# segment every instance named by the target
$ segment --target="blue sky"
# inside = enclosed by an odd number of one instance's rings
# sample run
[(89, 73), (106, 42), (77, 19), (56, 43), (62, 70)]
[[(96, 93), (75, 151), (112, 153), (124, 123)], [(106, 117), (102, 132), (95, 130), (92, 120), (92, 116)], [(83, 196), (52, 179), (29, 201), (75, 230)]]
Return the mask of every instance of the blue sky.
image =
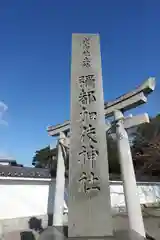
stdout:
[(75, 1), (71, 0), (44, 0), (6, 0), (0, 2), (0, 101), (4, 102), (8, 107), (8, 109), (2, 118), (8, 122), (8, 126), (0, 124), (0, 155), (9, 155), (26, 165), (30, 165), (35, 151), (53, 142), (53, 139), (47, 135), (46, 128), (49, 125), (60, 123), (69, 118), (70, 114), (70, 67), (71, 45), (71, 34), (75, 32), (78, 33), (100, 33), (101, 41), (104, 92), (105, 100), (110, 100), (132, 89), (150, 76), (155, 76), (157, 79), (157, 84), (155, 92), (150, 96), (146, 105), (133, 111), (133, 113), (148, 112), (151, 116), (160, 111), (158, 102), (160, 90), (159, 80), (160, 74), (160, 30), (159, 26), (160, 18), (159, 14), (160, 4), (160, 0), (136, 0), (132, 1), (124, 0)]

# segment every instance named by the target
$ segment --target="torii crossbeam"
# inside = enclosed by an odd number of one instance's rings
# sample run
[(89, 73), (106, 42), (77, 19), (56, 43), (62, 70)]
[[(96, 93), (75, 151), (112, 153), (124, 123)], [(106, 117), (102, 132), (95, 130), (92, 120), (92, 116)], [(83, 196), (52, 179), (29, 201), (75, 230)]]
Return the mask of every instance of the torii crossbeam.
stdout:
[[(105, 118), (112, 116), (115, 110), (119, 110), (123, 112), (127, 111), (138, 106), (147, 102), (147, 97), (155, 88), (155, 78), (153, 77), (149, 77), (144, 83), (134, 90), (131, 91), (123, 95), (112, 101), (106, 102), (105, 101), (104, 108)], [(59, 136), (60, 132), (67, 133), (70, 131), (70, 120), (66, 121), (62, 124), (58, 124), (54, 126), (49, 126), (47, 129), (49, 136)], [(144, 115), (143, 119), (145, 120), (141, 123), (146, 122), (145, 117)]]

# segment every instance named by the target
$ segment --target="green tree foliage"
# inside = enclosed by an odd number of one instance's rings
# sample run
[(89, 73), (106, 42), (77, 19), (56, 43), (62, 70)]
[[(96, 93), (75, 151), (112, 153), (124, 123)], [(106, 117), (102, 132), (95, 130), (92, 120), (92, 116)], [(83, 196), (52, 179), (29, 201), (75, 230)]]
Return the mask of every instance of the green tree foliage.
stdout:
[(42, 149), (38, 150), (37, 150), (33, 158), (32, 165), (39, 168), (56, 168), (57, 163), (56, 165), (57, 160), (56, 162), (57, 156), (57, 148), (52, 149), (51, 150), (49, 146), (46, 147)]
[[(51, 148), (48, 146), (44, 148), (37, 151), (36, 152), (34, 156), (32, 161), (32, 165), (36, 167), (37, 168), (45, 168), (50, 169), (52, 177), (55, 177), (56, 175), (57, 165), (58, 151), (57, 147), (53, 149), (49, 149)], [(69, 155), (67, 152), (67, 156), (65, 160), (65, 166), (66, 170), (65, 175), (68, 176), (69, 162)]]
[[(57, 166), (57, 155), (58, 153), (57, 148), (51, 150), (49, 146), (46, 147), (37, 151), (36, 152), (33, 158), (32, 165), (36, 167), (43, 168), (48, 168), (52, 170), (53, 175), (55, 175)], [(116, 143), (114, 139), (110, 136), (107, 136), (109, 162), (109, 172), (117, 174), (121, 173), (120, 172), (120, 168), (118, 160), (118, 155), (116, 149)], [(65, 158), (66, 176), (68, 176), (69, 162), (69, 154), (67, 151), (67, 157)]]
[(160, 175), (160, 114), (155, 117), (150, 119), (150, 123), (147, 123), (142, 125), (138, 127), (136, 132), (135, 133), (134, 142), (133, 140), (132, 154), (136, 172), (140, 175), (144, 175), (145, 174), (151, 176), (156, 176)]
[[(160, 175), (160, 114), (155, 117), (156, 118), (151, 118), (149, 123), (144, 124), (138, 127), (135, 131), (131, 149), (132, 153), (133, 161), (135, 169), (137, 175), (156, 175), (156, 176)], [(32, 163), (35, 167), (48, 168), (52, 170), (53, 175), (56, 175), (57, 161), (57, 155), (58, 153), (57, 148), (50, 150), (49, 146), (37, 151), (36, 152)], [(109, 172), (112, 174), (120, 174), (120, 167), (117, 148), (116, 139), (110, 134), (105, 136), (107, 137), (108, 156), (109, 164)], [(69, 153), (67, 153), (67, 157), (65, 158), (66, 176), (68, 176), (69, 162)]]

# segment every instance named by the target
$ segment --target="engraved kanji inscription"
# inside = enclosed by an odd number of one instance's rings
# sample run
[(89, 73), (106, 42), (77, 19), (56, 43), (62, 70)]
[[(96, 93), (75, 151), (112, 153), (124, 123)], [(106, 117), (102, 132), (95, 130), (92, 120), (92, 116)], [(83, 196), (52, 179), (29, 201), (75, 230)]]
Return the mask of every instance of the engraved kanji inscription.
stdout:
[(82, 66), (85, 67), (90, 68), (91, 66), (91, 59), (90, 54), (91, 56), (90, 51), (90, 38), (86, 37), (85, 36), (82, 42), (83, 53), (82, 51), (82, 53), (84, 57), (82, 62)]
[(94, 167), (94, 163), (96, 160), (97, 156), (99, 156), (99, 151), (92, 145), (90, 145), (90, 148), (88, 152), (87, 153), (87, 159), (91, 162), (92, 168)]
[(91, 56), (91, 53), (86, 49), (83, 50), (83, 55), (89, 57)]
[(96, 120), (97, 116), (97, 112), (89, 112), (85, 106), (84, 107), (83, 105), (82, 110), (80, 113), (80, 121), (82, 124), (86, 123), (91, 120)]
[(79, 80), (79, 85), (81, 89), (94, 89), (95, 87), (95, 81), (96, 79), (94, 74), (89, 74), (91, 75), (81, 76), (80, 76), (78, 80)]
[(81, 141), (83, 143), (84, 143), (86, 139), (87, 143), (89, 140), (90, 144), (91, 142), (96, 143), (97, 143), (96, 134), (96, 128), (94, 127), (90, 124), (88, 126), (84, 125), (83, 127), (82, 125)]
[[(97, 156), (99, 156), (99, 151), (92, 145), (88, 146), (90, 147), (88, 148), (84, 145), (82, 145), (82, 151), (78, 153), (80, 154), (77, 155), (82, 156), (83, 156), (83, 163), (86, 164), (86, 161), (90, 161), (92, 169), (94, 166), (94, 164), (96, 160)], [(79, 161), (80, 163), (80, 160)]]
[(91, 103), (96, 101), (95, 91), (94, 90), (90, 90), (86, 91), (83, 89), (82, 89), (79, 95), (79, 99), (78, 99), (80, 104), (82, 105), (86, 105), (91, 104)]
[(88, 37), (84, 37), (82, 44), (83, 46), (84, 51), (85, 50), (89, 50), (90, 46), (90, 38)]
[(91, 120), (96, 120), (97, 116), (97, 112), (89, 112), (90, 121)]
[(89, 57), (85, 56), (83, 60), (82, 66), (85, 67), (89, 68), (90, 66), (91, 68), (91, 59)]
[(86, 172), (82, 172), (82, 174), (80, 176), (79, 180), (80, 186), (79, 191), (81, 192), (88, 193), (92, 191), (100, 191), (101, 187), (100, 189), (100, 181), (98, 176), (96, 176), (94, 172), (90, 172), (88, 175)]

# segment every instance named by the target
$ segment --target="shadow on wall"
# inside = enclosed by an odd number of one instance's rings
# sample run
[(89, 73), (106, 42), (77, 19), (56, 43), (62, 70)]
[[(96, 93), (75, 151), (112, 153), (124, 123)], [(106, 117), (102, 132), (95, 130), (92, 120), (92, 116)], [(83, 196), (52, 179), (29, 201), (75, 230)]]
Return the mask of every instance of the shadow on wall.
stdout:
[[(28, 220), (29, 229), (33, 230), (39, 233), (40, 234), (44, 230), (42, 226), (42, 220), (35, 217), (31, 217), (33, 218), (30, 218), (29, 222)], [(24, 231), (20, 233), (20, 239), (23, 240), (36, 240), (34, 233), (31, 231)]]
[(40, 219), (35, 218), (37, 217), (33, 217), (31, 218), (30, 218), (29, 222), (28, 220), (29, 227), (31, 230), (35, 230), (37, 232), (41, 233), (43, 230), (42, 224), (42, 220)]

